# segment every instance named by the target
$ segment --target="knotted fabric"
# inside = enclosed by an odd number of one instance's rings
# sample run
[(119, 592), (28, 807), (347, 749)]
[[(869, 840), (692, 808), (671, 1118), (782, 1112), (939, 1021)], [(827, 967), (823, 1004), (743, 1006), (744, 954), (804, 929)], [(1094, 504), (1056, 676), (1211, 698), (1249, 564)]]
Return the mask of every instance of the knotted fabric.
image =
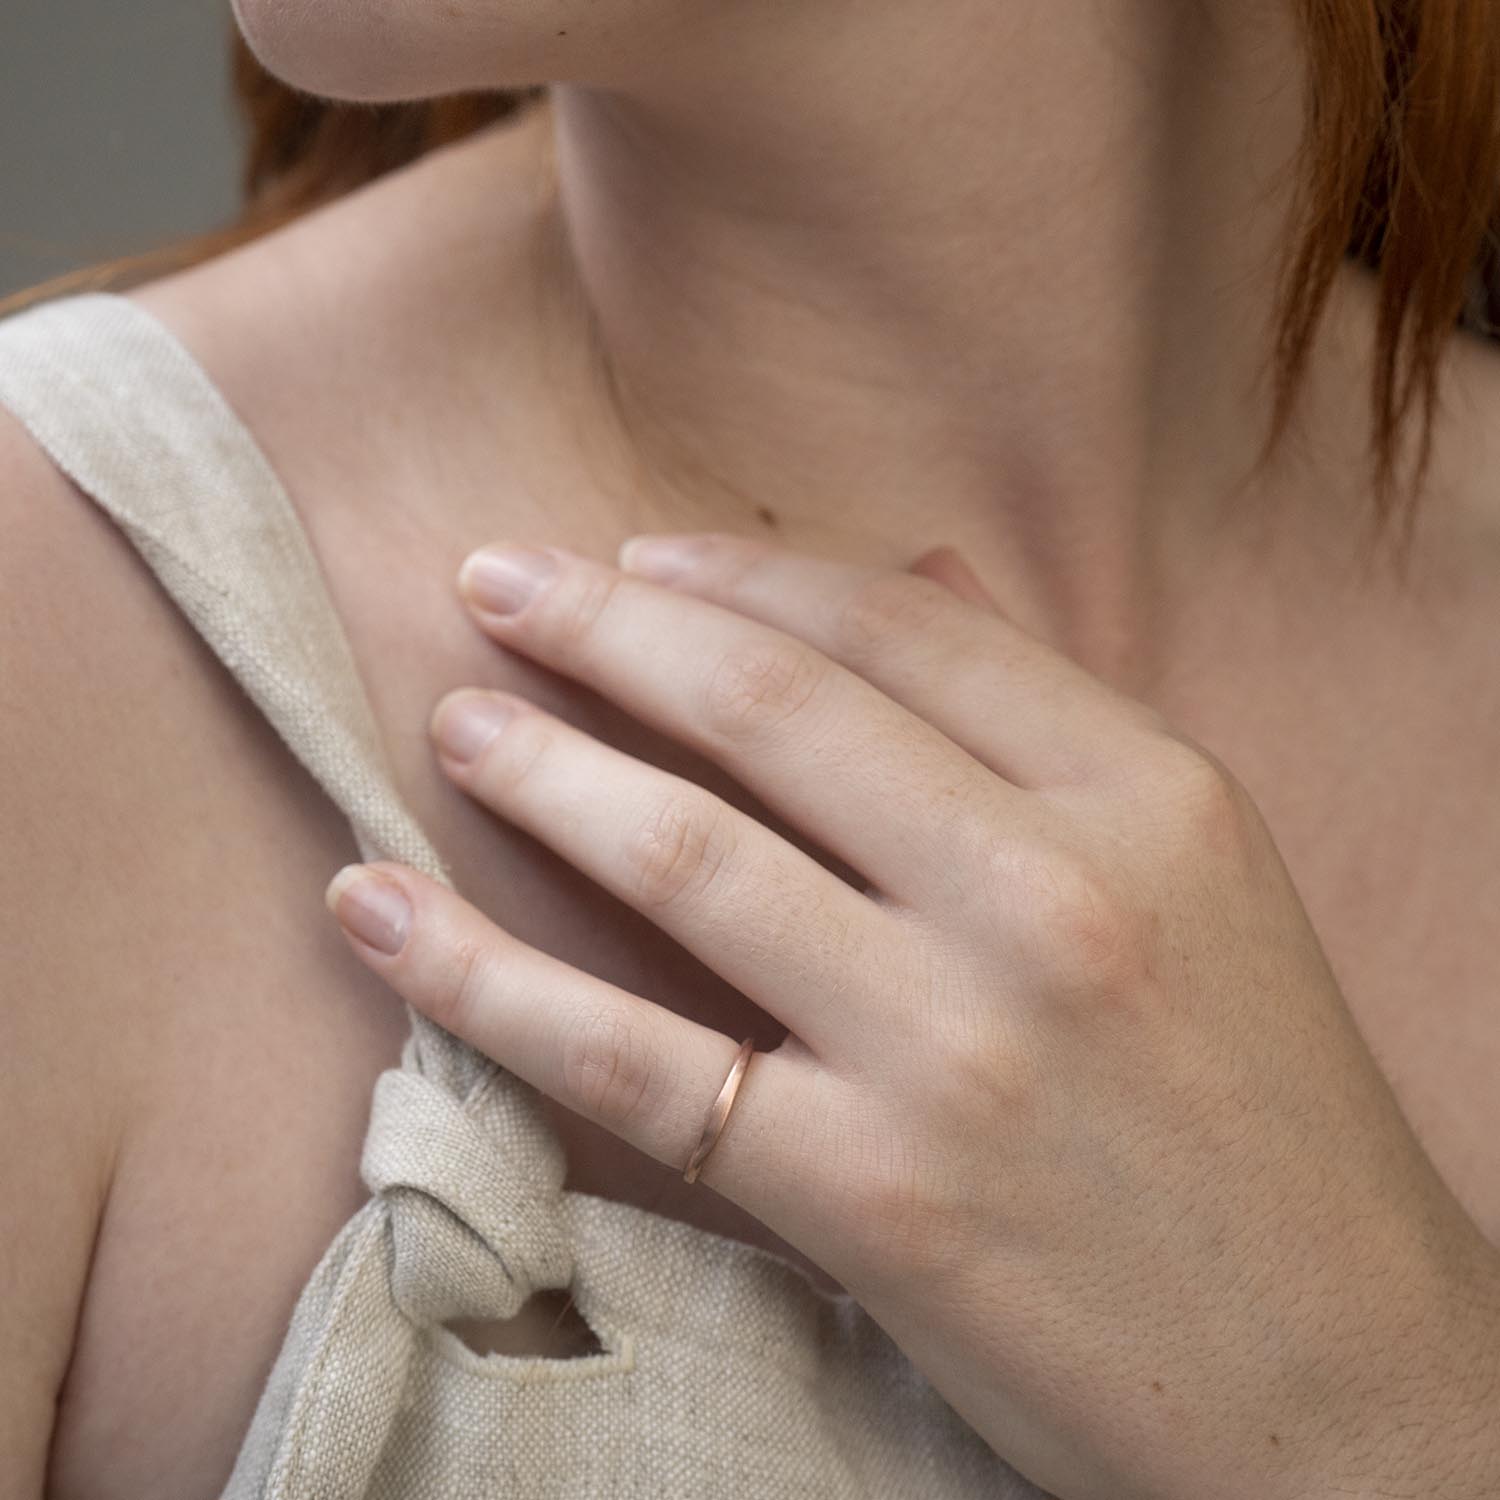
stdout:
[[(397, 1066), (379, 1075), (360, 1164), (371, 1195), (331, 1242), (303, 1286), (220, 1500), (945, 1500), (1036, 1500), (1038, 1494), (976, 1436), (850, 1295), (827, 1295), (785, 1258), (628, 1202), (563, 1189), (565, 1155), (534, 1088), (409, 1008), (412, 1030)], [(0, 399), (79, 488), (115, 520), (182, 611), (348, 819), (362, 859), (397, 859), (450, 886), (447, 870), (396, 789), (360, 677), (306, 533), (263, 452), (202, 368), (166, 325), (126, 297), (96, 292), (66, 297), (0, 321)], [(443, 1324), (454, 1317), (508, 1319), (539, 1289), (565, 1287), (600, 1348), (577, 1358), (475, 1352)]]
[(393, 1258), (392, 1292), (403, 1313), (417, 1321), (443, 1321), (454, 1317), (511, 1318), (536, 1289), (566, 1287), (573, 1271), (572, 1252), (559, 1221), (558, 1204), (566, 1163), (555, 1136), (532, 1131), (532, 1118), (507, 1109), (491, 1074), (480, 1081), (465, 1101), (410, 1067), (387, 1069), (377, 1081), (361, 1164), (363, 1181), (388, 1207)]

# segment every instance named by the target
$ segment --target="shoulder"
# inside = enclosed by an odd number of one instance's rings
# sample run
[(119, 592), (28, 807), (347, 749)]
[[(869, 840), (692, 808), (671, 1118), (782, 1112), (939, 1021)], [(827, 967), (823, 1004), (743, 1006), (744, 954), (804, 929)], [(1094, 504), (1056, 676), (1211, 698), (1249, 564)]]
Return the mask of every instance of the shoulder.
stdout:
[[(245, 1142), (287, 1149), (286, 1132), (299, 1127), (331, 1163), (318, 1183), (330, 1220), (349, 1208), (348, 1157), (327, 1146), (325, 1115), (355, 1120), (367, 1078), (320, 1084), (305, 1060), (331, 1037), (369, 1071), (393, 1048), (393, 1017), (355, 1011), (339, 977), (350, 964), (321, 913), (322, 885), (354, 849), (347, 825), (197, 634), (111, 519), (54, 467), (12, 413), (0, 406), (0, 872), (0, 1205), (0, 1265), (0, 1451), (8, 1456), (1, 1494), (89, 1493), (79, 1473), (131, 1472), (147, 1450), (117, 1451), (121, 1434), (168, 1418), (195, 1366), (171, 1342), (209, 1314), (218, 1262), (205, 1261), (215, 1225), (257, 1223), (271, 1208), (262, 1190), (277, 1180)], [(265, 1353), (219, 1321), (221, 1340), (236, 1363), (229, 1390), (253, 1378)], [(329, 1229), (310, 1215), (284, 1228), (291, 1248), (314, 1257)], [(148, 1382), (124, 1382), (119, 1371), (139, 1368), (143, 1352), (165, 1358)], [(184, 1266), (161, 1231), (163, 1213), (179, 1225)], [(276, 1111), (277, 1131), (253, 1132), (252, 1118)]]
[(338, 403), (357, 399), (367, 412), (393, 386), (401, 397), (433, 387), (444, 393), (476, 321), (517, 329), (534, 310), (530, 278), (536, 211), (546, 199), (544, 116), (537, 112), (478, 131), (307, 211), (233, 249), (127, 293), (174, 330), (258, 434), (292, 422), (310, 399), (318, 408), (350, 416)]
[[(0, 405), (0, 635), (0, 823), (5, 833), (0, 868), (0, 902), (9, 932), (21, 940), (5, 945), (4, 1024), (42, 1023), (52, 1032), (75, 1027), (94, 1000), (86, 991), (106, 965), (80, 950), (78, 934), (102, 929), (110, 890), (96, 875), (101, 862), (121, 853), (122, 839), (154, 813), (151, 803), (127, 808), (123, 792), (145, 731), (151, 697), (171, 672), (161, 651), (138, 649), (156, 632), (148, 589), (127, 542), (53, 464), (10, 411)], [(84, 1052), (74, 1072), (89, 1066)]]
[(112, 899), (90, 849), (109, 850), (119, 819), (104, 818), (107, 736), (100, 733), (98, 714), (109, 707), (107, 661), (119, 644), (109, 632), (119, 613), (118, 566), (99, 565), (109, 541), (17, 421), (0, 408), (0, 615), (5, 646), (0, 655), (0, 900), (7, 934), (0, 985), (0, 1201), (5, 1204), (0, 1256), (6, 1267), (6, 1295), (0, 1301), (0, 1440), (18, 1495), (41, 1494), (55, 1401), (68, 1365), (94, 1238), (102, 1215), (121, 1131), (122, 1099), (110, 1058), (105, 1013)]
[[(0, 406), (0, 900), (8, 933), (0, 953), (0, 1249), (8, 1294), (0, 1299), (0, 1494), (91, 1493), (98, 1475), (142, 1493), (184, 1490), (176, 1465), (230, 1458), (301, 1281), (363, 1194), (355, 1169), (372, 1080), (397, 1055), (408, 1026), (398, 1001), (354, 960), (323, 910), (322, 889), (338, 865), (358, 855), (348, 823), (197, 634), (113, 520), (58, 470), (12, 413)], [(357, 505), (362, 485), (336, 469), (361, 457), (360, 412), (386, 395), (370, 374), (425, 346), (434, 369), (444, 354), (402, 284), (423, 266), (425, 226), (410, 207), (433, 189), (433, 174), (474, 173), (482, 164), (458, 150), (408, 170), (233, 253), (130, 293), (184, 342), (258, 437), (277, 471), (301, 474), (300, 503), (343, 484)], [(226, 1376), (210, 1400), (193, 1388), (192, 1344), (212, 1325)], [(242, 1264), (246, 1233), (274, 1221), (278, 1235), (253, 1267)], [(225, 1312), (221, 1284), (230, 1265), (246, 1301), (242, 1315)], [(444, 203), (484, 202), (477, 179), (471, 196), (439, 183)], [(146, 1358), (155, 1372), (147, 1383), (121, 1378)], [(403, 233), (412, 243), (398, 254), (370, 253)], [(125, 1448), (122, 1433), (172, 1434)]]

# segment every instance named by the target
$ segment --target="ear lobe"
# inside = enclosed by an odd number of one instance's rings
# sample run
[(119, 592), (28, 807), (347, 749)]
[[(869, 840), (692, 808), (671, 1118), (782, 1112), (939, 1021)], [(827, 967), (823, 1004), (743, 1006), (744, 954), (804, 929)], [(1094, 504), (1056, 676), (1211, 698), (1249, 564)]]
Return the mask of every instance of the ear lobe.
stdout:
[(960, 597), (996, 614), (1003, 614), (1001, 607), (957, 549), (947, 544), (926, 551), (906, 571), (933, 579)]

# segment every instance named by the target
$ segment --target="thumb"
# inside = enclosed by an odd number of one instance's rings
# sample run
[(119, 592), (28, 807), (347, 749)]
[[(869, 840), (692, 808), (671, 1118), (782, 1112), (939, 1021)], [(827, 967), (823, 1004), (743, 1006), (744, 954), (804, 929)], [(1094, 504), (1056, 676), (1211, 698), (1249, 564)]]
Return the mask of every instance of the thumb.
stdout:
[(962, 598), (998, 614), (1004, 614), (999, 604), (956, 548), (946, 544), (926, 551), (906, 571), (931, 578)]

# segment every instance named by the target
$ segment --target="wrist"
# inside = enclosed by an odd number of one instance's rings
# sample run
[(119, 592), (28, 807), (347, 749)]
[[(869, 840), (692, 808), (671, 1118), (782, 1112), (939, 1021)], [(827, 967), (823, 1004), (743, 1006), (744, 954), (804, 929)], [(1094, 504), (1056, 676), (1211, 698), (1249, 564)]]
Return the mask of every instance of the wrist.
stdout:
[(1489, 1500), (1500, 1495), (1500, 1254), (1475, 1232), (1457, 1249), (1450, 1247), (1413, 1283), (1409, 1296), (1383, 1306), (1359, 1342), (1365, 1354), (1352, 1362), (1345, 1397), (1332, 1408), (1324, 1425), (1328, 1457), (1318, 1477), (1294, 1490), (1298, 1500), (1347, 1500), (1354, 1496), (1420, 1496), (1424, 1500)]

